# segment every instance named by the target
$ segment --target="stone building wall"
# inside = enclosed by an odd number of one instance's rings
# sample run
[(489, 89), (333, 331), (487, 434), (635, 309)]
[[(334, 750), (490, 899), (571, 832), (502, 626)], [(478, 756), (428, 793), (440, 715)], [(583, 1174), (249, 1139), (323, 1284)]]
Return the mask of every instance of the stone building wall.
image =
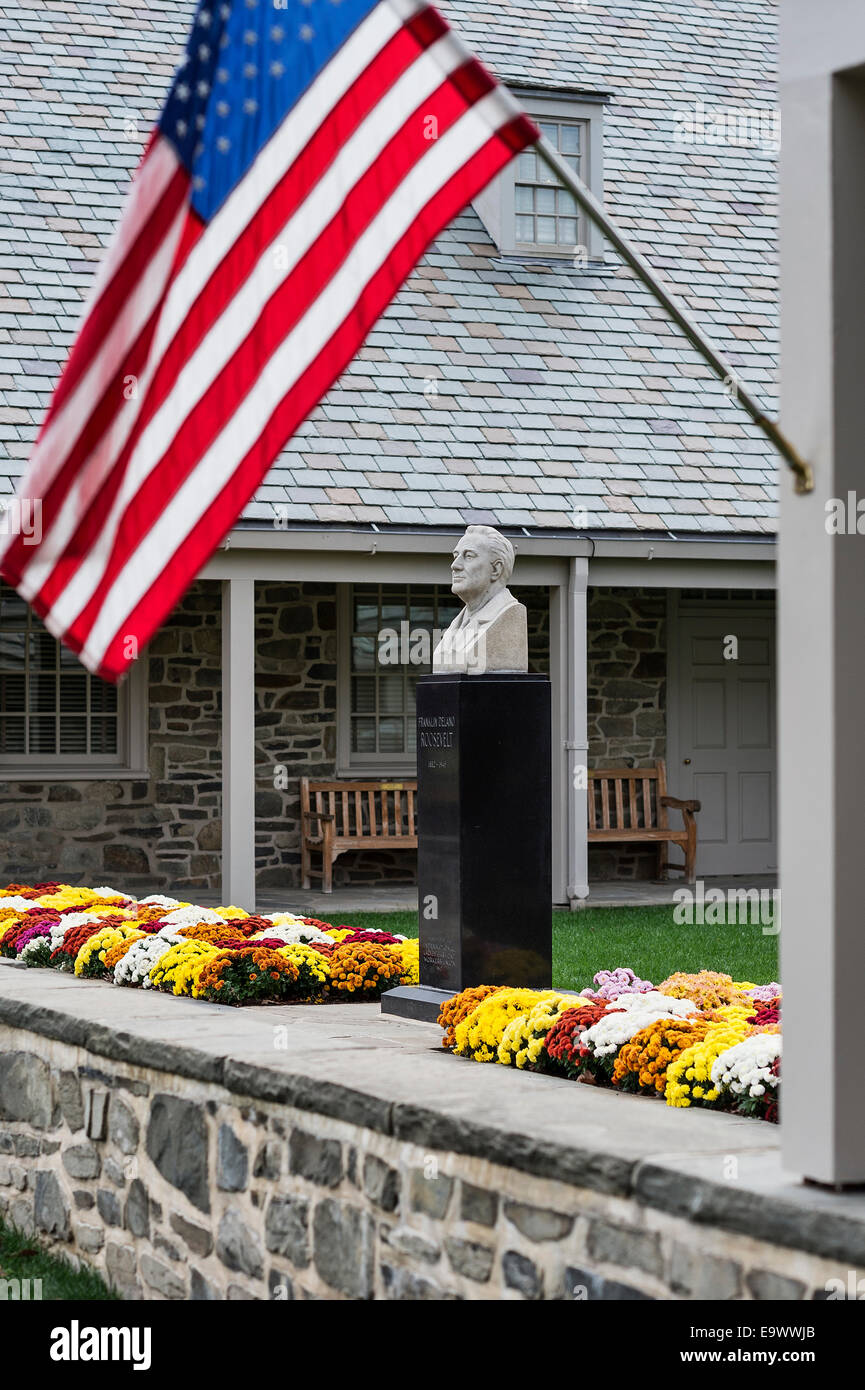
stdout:
[[(0, 783), (0, 879), (6, 881), (56, 875), (71, 882), (116, 883), (132, 891), (165, 889), (219, 891), (221, 854), (221, 595), (219, 583), (200, 581), (189, 591), (148, 650), (150, 780), (25, 781)], [(337, 727), (337, 585), (263, 582), (256, 585), (256, 869), (260, 886), (292, 888), (300, 883), (299, 779), (302, 774), (323, 778), (335, 776)], [(588, 594), (588, 677), (589, 765), (650, 764), (666, 754), (666, 593), (662, 590), (595, 588)], [(335, 885), (416, 881), (416, 854), (410, 851), (364, 851), (343, 855), (335, 865)], [(589, 849), (589, 879), (652, 878), (657, 872), (656, 852), (638, 845)], [(530, 669), (548, 674), (550, 653), (548, 590), (518, 586), (513, 590), (529, 610)], [(690, 590), (684, 597), (722, 600), (727, 594)]]
[(249, 1070), (249, 1092), (123, 1059), (105, 1028), (100, 1053), (4, 1024), (0, 1028), (0, 1214), (59, 1253), (95, 1268), (128, 1300), (606, 1300), (645, 1299), (778, 1301), (826, 1298), (830, 1280), (857, 1281), (863, 1274), (825, 1222), (804, 1222), (794, 1208), (771, 1240), (712, 1223), (704, 1210), (694, 1222), (650, 1200), (651, 1176), (643, 1196), (618, 1189), (615, 1160), (584, 1183), (525, 1172), (532, 1154), (510, 1167), (490, 1136), (490, 1154), (447, 1148), (447, 1123), (427, 1128), (435, 1141), (426, 1140), (417, 1107), (408, 1107), (411, 1136), (399, 1132), (395, 1109), (377, 1097), (310, 1083), (297, 1106), (273, 1093), (278, 1077), (259, 1086)]
[[(589, 767), (647, 766), (666, 756), (666, 590), (653, 589), (611, 589), (595, 587), (589, 590), (587, 618), (588, 660), (588, 713)], [(589, 880), (646, 879), (658, 876), (657, 852), (640, 843), (589, 847)]]
[(130, 890), (154, 890), (172, 883), (203, 888), (218, 882), (219, 818), (221, 779), (219, 744), (221, 686), (220, 585), (200, 582), (193, 586), (154, 640), (148, 652), (149, 707), (148, 712), (149, 780), (117, 779), (69, 781), (51, 779), (0, 783), (0, 876), (5, 881), (57, 876), (72, 883), (117, 883)]

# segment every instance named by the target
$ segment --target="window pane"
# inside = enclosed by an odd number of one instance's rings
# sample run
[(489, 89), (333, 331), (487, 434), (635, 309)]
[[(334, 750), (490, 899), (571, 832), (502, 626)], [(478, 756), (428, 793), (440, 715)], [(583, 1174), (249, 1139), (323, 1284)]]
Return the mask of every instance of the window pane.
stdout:
[(31, 667), (37, 667), (43, 670), (57, 670), (57, 655), (58, 643), (47, 630), (41, 629), (31, 630), (30, 637), (30, 659)]
[(364, 753), (370, 753), (375, 752), (376, 744), (376, 727), (375, 720), (371, 718), (361, 718), (351, 720), (351, 747), (353, 752)]
[(554, 148), (558, 148), (558, 139), (559, 127), (557, 122), (545, 121), (539, 121), (538, 124), (542, 135), (552, 144)]
[(458, 599), (454, 596), (448, 594), (439, 600), (438, 609), (438, 626), (443, 629), (447, 628), (461, 610), (462, 606)]
[(421, 589), (412, 589), (411, 593), (410, 616), (410, 622), (412, 626), (418, 626), (430, 628), (434, 625), (434, 590), (431, 588), (427, 590)]
[(537, 219), (538, 229), (537, 240), (539, 244), (556, 244), (556, 222), (555, 218), (539, 218)]
[(56, 753), (56, 719), (52, 716), (32, 716), (29, 722), (29, 753), (40, 754)]
[(95, 754), (113, 754), (117, 752), (118, 744), (116, 719), (112, 717), (98, 717), (91, 720), (90, 740), (91, 744), (90, 751)]
[(57, 686), (56, 674), (42, 674), (31, 671), (29, 679), (29, 706), (32, 711), (38, 711), (47, 712), (56, 710)]
[(554, 214), (556, 210), (556, 191), (553, 189), (537, 189), (537, 195), (536, 209), (538, 213), (548, 214)]
[(537, 157), (533, 151), (526, 151), (520, 154), (518, 162), (518, 178), (534, 182), (537, 176)]
[(75, 712), (86, 713), (87, 707), (87, 675), (83, 671), (80, 675), (76, 673), (64, 673), (59, 684), (60, 691), (59, 708), (61, 713), (71, 713)]
[(515, 190), (515, 206), (517, 212), (530, 213), (534, 211), (534, 196), (533, 189), (525, 185), (517, 184)]
[(0, 605), (0, 623), (5, 630), (11, 627), (23, 628), (27, 625), (28, 611), (25, 601), (13, 590), (4, 585)]
[(383, 596), (381, 615), (382, 627), (398, 627), (399, 623), (407, 618), (407, 607), (405, 595), (393, 598)]
[(25, 676), (21, 675), (0, 675), (0, 708), (4, 713), (23, 712), (25, 707)]
[(559, 242), (563, 245), (576, 245), (577, 235), (577, 224), (576, 220), (568, 219), (559, 219)]
[(379, 612), (377, 600), (371, 603), (365, 601), (356, 603), (355, 608), (354, 629), (358, 632), (377, 632), (379, 625)]
[(575, 218), (577, 214), (577, 206), (576, 201), (572, 195), (566, 190), (559, 190), (557, 194), (557, 209), (558, 213), (570, 216)]
[(534, 221), (533, 217), (523, 215), (516, 218), (516, 239), (520, 242), (530, 243), (534, 241)]
[(351, 683), (351, 713), (366, 714), (375, 713), (375, 678), (371, 676), (354, 677)]
[(579, 125), (562, 125), (560, 128), (560, 147), (561, 152), (571, 154), (580, 152), (580, 137), (581, 131)]
[(19, 632), (0, 631), (0, 668), (7, 670), (23, 670), (25, 662), (26, 642), (26, 636), (23, 631)]
[(379, 726), (379, 748), (381, 752), (404, 752), (404, 722), (402, 718), (381, 719)]
[[(95, 713), (112, 713), (117, 711), (117, 704), (118, 694), (117, 687), (107, 682), (91, 677), (90, 682), (90, 708)], [(61, 681), (61, 691), (70, 677), (64, 675)]]
[(375, 639), (371, 636), (354, 636), (352, 640), (352, 670), (371, 671), (375, 668), (376, 662)]
[(0, 753), (11, 754), (23, 754), (25, 750), (25, 722), (23, 718), (0, 718)]
[[(65, 754), (87, 754), (87, 722), (86, 717), (66, 717), (60, 719), (60, 743), (59, 752)], [(101, 748), (94, 747), (93, 751), (108, 751)], [(95, 721), (100, 723), (105, 721)]]
[(380, 676), (379, 681), (379, 709), (383, 714), (402, 713), (404, 709), (404, 684), (402, 672)]

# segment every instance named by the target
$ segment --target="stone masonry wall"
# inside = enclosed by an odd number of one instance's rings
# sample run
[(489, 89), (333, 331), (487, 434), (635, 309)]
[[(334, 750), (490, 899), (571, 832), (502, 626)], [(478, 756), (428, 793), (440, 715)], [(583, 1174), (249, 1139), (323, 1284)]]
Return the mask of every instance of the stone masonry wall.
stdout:
[[(221, 594), (218, 582), (196, 583), (152, 642), (148, 655), (150, 780), (21, 781), (0, 783), (0, 879), (6, 881), (58, 876), (74, 883), (120, 882), (131, 891), (220, 889), (221, 846)], [(300, 882), (299, 776), (332, 777), (336, 768), (337, 686), (336, 584), (257, 584), (256, 589), (256, 866), (260, 886), (292, 888)], [(589, 765), (650, 764), (666, 754), (666, 593), (661, 590), (592, 588), (588, 597), (588, 675)], [(335, 885), (416, 881), (416, 854), (409, 851), (362, 851), (341, 856), (335, 867)], [(589, 879), (653, 878), (658, 870), (656, 852), (639, 845), (590, 849)], [(547, 589), (516, 587), (514, 591), (529, 610), (530, 670), (549, 673), (549, 598)], [(722, 599), (725, 595), (696, 592), (685, 597)]]
[[(587, 606), (589, 767), (647, 766), (666, 756), (666, 590), (591, 588)], [(657, 852), (647, 845), (589, 846), (589, 881), (656, 878), (658, 870)]]
[[(5, 882), (58, 876), (73, 883), (120, 883), (130, 891), (219, 889), (221, 865), (221, 588), (215, 581), (195, 584), (152, 642), (148, 654), (148, 779), (0, 782), (0, 879)], [(299, 778), (336, 776), (337, 676), (336, 585), (323, 583), (267, 584), (256, 585), (256, 864), (258, 885), (292, 888), (300, 883)], [(416, 880), (416, 854), (409, 851), (363, 851), (342, 856), (335, 868), (336, 885)], [(529, 609), (532, 670), (549, 669), (549, 607), (546, 589), (519, 590)]]
[(121, 883), (131, 891), (152, 891), (170, 884), (192, 887), (215, 886), (219, 868), (221, 775), (219, 745), (221, 687), (220, 648), (220, 585), (201, 581), (193, 586), (153, 641), (148, 652), (149, 707), (148, 714), (150, 779), (56, 780), (0, 782), (0, 876), (5, 881), (58, 877), (74, 883)]
[(486, 1158), (405, 1141), (381, 1130), (382, 1101), (348, 1092), (340, 1113), (319, 1113), (311, 1091), (302, 1109), (229, 1091), (223, 1086), (105, 1057), (4, 1024), (0, 1029), (0, 1214), (56, 1251), (96, 1268), (128, 1299), (579, 1300), (605, 1299), (796, 1300), (826, 1297), (826, 1280), (849, 1277), (847, 1263), (684, 1219), (611, 1192), (535, 1176)]

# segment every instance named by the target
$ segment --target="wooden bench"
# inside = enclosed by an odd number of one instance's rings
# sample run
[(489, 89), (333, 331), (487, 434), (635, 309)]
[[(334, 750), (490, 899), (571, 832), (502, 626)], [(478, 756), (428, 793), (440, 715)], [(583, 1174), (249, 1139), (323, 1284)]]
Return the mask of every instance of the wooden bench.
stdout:
[[(656, 842), (659, 853), (659, 877), (666, 878), (669, 869), (682, 870), (688, 883), (694, 883), (697, 842), (696, 814), (701, 808), (701, 802), (694, 800), (686, 801), (667, 795), (665, 762), (660, 760), (651, 768), (612, 768), (588, 770), (588, 843)], [(684, 865), (668, 863), (668, 851), (670, 843), (681, 846), (684, 856)], [(682, 829), (670, 828), (667, 813), (670, 808), (681, 811), (683, 822)]]
[[(310, 888), (310, 875), (314, 872), (322, 878), (322, 890), (331, 893), (333, 862), (347, 850), (418, 848), (415, 805), (417, 781), (314, 781), (304, 776), (301, 780), (301, 856), (303, 889)], [(311, 857), (313, 851), (321, 852), (322, 869), (312, 870)]]

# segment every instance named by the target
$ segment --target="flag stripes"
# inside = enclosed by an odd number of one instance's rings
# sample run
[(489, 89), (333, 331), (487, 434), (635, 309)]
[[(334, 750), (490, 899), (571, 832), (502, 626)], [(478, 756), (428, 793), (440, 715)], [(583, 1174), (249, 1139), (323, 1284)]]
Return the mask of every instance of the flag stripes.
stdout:
[(464, 50), (435, 10), (413, 0), (379, 0), (336, 51), (286, 115), (208, 223), (190, 205), (195, 176), (160, 132), (142, 161), (123, 222), (95, 287), (76, 343), (33, 453), (21, 495), (43, 498), (43, 538), (36, 548), (8, 536), (0, 570), (89, 669), (112, 680), (118, 678), (184, 592), (256, 490), (279, 451), (345, 368), (432, 239), (537, 132), (480, 64)]

